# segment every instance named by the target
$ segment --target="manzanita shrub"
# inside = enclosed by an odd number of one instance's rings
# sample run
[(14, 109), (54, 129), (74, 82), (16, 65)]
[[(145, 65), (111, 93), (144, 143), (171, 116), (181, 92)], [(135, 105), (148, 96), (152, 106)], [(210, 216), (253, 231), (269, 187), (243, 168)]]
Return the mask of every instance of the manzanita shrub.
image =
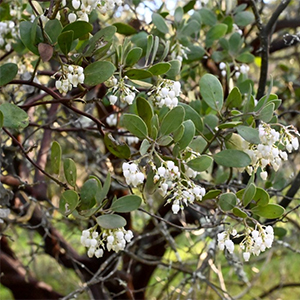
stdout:
[[(184, 280), (167, 296), (172, 299), (182, 293), (196, 299), (200, 292), (192, 286), (209, 286), (216, 297), (232, 299), (224, 287), (210, 281), (209, 271), (218, 251), (225, 253), (225, 257), (235, 270), (242, 281), (248, 282), (241, 274), (241, 266), (272, 247), (273, 242), (286, 233), (280, 223), (289, 212), (288, 204), (281, 201), (292, 178), (293, 162), (299, 147), (299, 133), (291, 120), (277, 117), (283, 103), (274, 92), (273, 81), (268, 74), (269, 46), (273, 26), (291, 1), (279, 1), (275, 14), (268, 6), (269, 19), (262, 13), (264, 1), (181, 1), (175, 9), (149, 1), (56, 0), (48, 1), (0, 1), (0, 52), (1, 56), (0, 79), (1, 173), (0, 215), (2, 238), (11, 226), (24, 223), (46, 228), (53, 218), (75, 225), (82, 233), (78, 239), (97, 268), (82, 278), (88, 283), (63, 299), (67, 299), (96, 284), (103, 294), (119, 294), (122, 299), (142, 298), (156, 266), (167, 267), (171, 273), (182, 272)], [(198, 262), (179, 254), (176, 238), (187, 233), (191, 251), (202, 255)], [(33, 203), (44, 214), (40, 225), (32, 223), (35, 214)], [(260, 36), (261, 50), (255, 52), (249, 40), (257, 38), (253, 31)], [(172, 264), (163, 262), (164, 251), (176, 253)], [(118, 277), (121, 270), (132, 273), (132, 277)], [(68, 247), (53, 233), (62, 250)], [(76, 259), (82, 264), (88, 264), (84, 255)], [(115, 278), (126, 285), (111, 284)], [(104, 272), (104, 262), (109, 270), (109, 274)], [(46, 250), (55, 257), (60, 254)], [(25, 220), (20, 216), (24, 213), (28, 216)], [(145, 275), (145, 282), (137, 277)]]

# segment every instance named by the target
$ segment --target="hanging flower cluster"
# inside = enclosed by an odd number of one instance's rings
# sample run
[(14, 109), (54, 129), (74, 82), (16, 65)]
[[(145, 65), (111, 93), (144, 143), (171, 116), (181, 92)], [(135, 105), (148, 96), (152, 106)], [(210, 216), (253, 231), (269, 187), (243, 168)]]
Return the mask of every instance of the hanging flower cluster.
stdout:
[[(290, 153), (293, 149), (298, 150), (299, 146), (299, 142), (297, 137), (292, 135), (291, 133), (298, 134), (294, 128), (290, 127), (282, 127), (281, 133), (273, 129), (272, 129), (270, 125), (263, 122), (259, 126), (259, 136), (261, 143), (257, 145), (249, 144), (247, 149), (244, 151), (251, 157), (251, 166), (246, 167), (246, 171), (251, 175), (254, 171), (255, 173), (260, 166), (261, 170), (260, 176), (263, 180), (267, 180), (268, 174), (265, 168), (267, 165), (271, 165), (276, 172), (282, 164), (282, 161), (286, 161), (288, 157), (287, 151)], [(282, 148), (286, 148), (287, 152), (281, 149)]]
[(149, 95), (153, 94), (153, 100), (156, 105), (160, 108), (164, 106), (166, 106), (170, 108), (171, 109), (177, 106), (178, 104), (178, 97), (180, 96), (181, 92), (181, 85), (179, 81), (175, 81), (167, 79), (160, 79), (158, 82), (157, 86), (156, 86), (147, 94)]
[(94, 255), (98, 258), (102, 257), (106, 248), (109, 251), (113, 250), (117, 253), (125, 249), (126, 243), (128, 243), (133, 239), (133, 234), (131, 230), (125, 230), (122, 226), (122, 228), (113, 229), (109, 230), (103, 230), (100, 234), (92, 228), (82, 231), (81, 240), (81, 244), (87, 248), (88, 248), (87, 254), (91, 259)]
[(14, 22), (10, 20), (11, 21), (1, 21), (0, 24), (0, 48), (4, 47), (4, 48), (8, 53), (12, 48), (12, 44), (15, 40), (17, 38), (17, 34), (16, 27)]
[(173, 161), (165, 161), (157, 170), (155, 166), (151, 167), (155, 173), (154, 178), (154, 182), (159, 182), (159, 191), (163, 197), (167, 196), (169, 193), (173, 195), (167, 200), (167, 204), (172, 202), (172, 210), (174, 214), (177, 214), (179, 211), (184, 209), (184, 204), (186, 207), (190, 203), (192, 203), (196, 200), (201, 201), (206, 192), (204, 188), (196, 184), (190, 180), (182, 179), (180, 171)]
[(129, 163), (125, 162), (122, 166), (123, 174), (128, 185), (133, 185), (131, 186), (136, 187), (139, 185), (143, 183), (144, 179), (145, 178), (143, 173), (139, 171), (138, 166), (136, 163), (132, 162)]
[(120, 98), (121, 102), (130, 105), (132, 104), (136, 96), (136, 92), (138, 92), (138, 90), (134, 87), (124, 82), (128, 79), (127, 76), (126, 76), (118, 81), (113, 75), (110, 79), (105, 82), (105, 85), (110, 88), (109, 92), (113, 93), (109, 95), (108, 99), (111, 105), (115, 105), (119, 98)]
[(55, 83), (56, 88), (64, 95), (74, 87), (78, 87), (78, 84), (83, 84), (84, 82), (84, 70), (81, 66), (73, 65), (63, 65), (62, 70), (61, 69), (62, 76)]
[(72, 12), (68, 15), (68, 19), (71, 23), (77, 20), (82, 20), (88, 22), (89, 22), (89, 20), (88, 16), (92, 11), (93, 10), (98, 8), (101, 13), (105, 14), (109, 11), (113, 10), (116, 4), (118, 6), (122, 5), (123, 1), (121, 0), (72, 0), (72, 6), (75, 11), (76, 12)]
[[(243, 257), (245, 261), (249, 261), (251, 254), (258, 256), (262, 252), (264, 252), (267, 248), (271, 248), (274, 238), (274, 232), (272, 226), (262, 226), (257, 223), (257, 229), (255, 229), (248, 227), (246, 231), (245, 237), (240, 244), (240, 247), (243, 251)], [(236, 237), (238, 232), (234, 229), (232, 230), (224, 231), (218, 234), (217, 237), (218, 245), (219, 249), (223, 251), (225, 248), (231, 255), (234, 251), (234, 244), (230, 237), (231, 236)]]

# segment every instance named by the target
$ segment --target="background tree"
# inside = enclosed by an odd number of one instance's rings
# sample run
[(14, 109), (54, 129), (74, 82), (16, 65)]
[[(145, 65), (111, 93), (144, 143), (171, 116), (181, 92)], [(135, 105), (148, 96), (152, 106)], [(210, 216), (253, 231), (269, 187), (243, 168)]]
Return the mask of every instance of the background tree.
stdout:
[(53, 1), (0, 1), (0, 84), (1, 172), (0, 195), (1, 247), (0, 257), (1, 269), (2, 298), (9, 298), (9, 290), (15, 299), (175, 299), (256, 299), (293, 294), (299, 295), (299, 277), (296, 264), (299, 254), (298, 190), (300, 185), (298, 143), (299, 107), (299, 4), (295, 1), (192, 1), (159, 3), (155, 1), (126, 1), (59, 0)]

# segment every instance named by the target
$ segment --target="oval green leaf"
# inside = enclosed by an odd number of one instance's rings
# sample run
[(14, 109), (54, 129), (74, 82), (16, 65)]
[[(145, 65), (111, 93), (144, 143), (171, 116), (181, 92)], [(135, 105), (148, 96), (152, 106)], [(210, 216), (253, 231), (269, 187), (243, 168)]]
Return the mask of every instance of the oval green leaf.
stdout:
[(64, 160), (64, 166), (63, 164), (64, 170), (64, 174), (67, 181), (71, 186), (75, 187), (77, 178), (77, 170), (75, 162), (72, 159), (68, 158)]
[(111, 207), (110, 208), (112, 211), (121, 213), (125, 213), (133, 211), (139, 208), (142, 202), (142, 198), (137, 195), (126, 195), (114, 201)]
[(152, 77), (152, 73), (146, 70), (138, 69), (131, 69), (127, 71), (126, 70), (125, 74), (128, 78), (136, 80), (139, 80), (148, 78)]
[(202, 172), (208, 169), (211, 165), (213, 161), (213, 159), (209, 156), (205, 155), (201, 155), (203, 156), (191, 160), (187, 162), (187, 165), (195, 171), (200, 172)]
[(96, 219), (99, 226), (105, 229), (114, 229), (124, 227), (127, 223), (125, 219), (121, 216), (113, 214), (109, 214), (111, 215), (102, 215), (100, 216)]
[(0, 67), (0, 86), (6, 85), (8, 83), (14, 79), (17, 74), (18, 70), (18, 66), (16, 64), (12, 63), (6, 63)]
[(113, 26), (115, 26), (117, 28), (117, 32), (120, 34), (122, 34), (126, 36), (132, 35), (138, 32), (131, 26), (125, 23), (123, 23), (117, 22), (119, 23), (114, 23)]
[(74, 41), (73, 35), (74, 37), (74, 32), (72, 31), (65, 31), (60, 34), (57, 39), (59, 47), (62, 52), (63, 53), (67, 56), (70, 50), (71, 50), (73, 39)]
[(85, 210), (90, 208), (94, 206), (96, 202), (95, 199), (96, 193), (97, 193), (99, 188), (98, 183), (96, 179), (88, 179), (83, 185), (80, 191), (80, 195), (81, 201), (80, 208), (81, 210)]
[(62, 193), (60, 201), (59, 206), (59, 210), (62, 214), (67, 215), (71, 214), (76, 208), (78, 204), (79, 200), (79, 196), (78, 196), (77, 192), (76, 192), (72, 190), (68, 190)]
[(205, 74), (201, 79), (199, 85), (200, 83), (200, 92), (204, 101), (213, 109), (219, 111), (222, 109), (223, 105), (223, 90), (222, 86), (220, 82), (214, 75), (210, 74)]
[(184, 130), (182, 138), (179, 140), (178, 145), (180, 150), (182, 150), (186, 148), (190, 143), (193, 139), (195, 134), (195, 127), (194, 123), (190, 120), (187, 120), (183, 122)]
[(29, 118), (26, 112), (17, 106), (11, 103), (3, 103), (0, 107), (0, 111), (2, 112), (3, 116), (3, 126), (9, 128), (14, 129), (18, 131), (20, 131), (25, 128), (29, 125)]
[(179, 128), (179, 127), (183, 122), (185, 114), (183, 107), (179, 106), (177, 106), (168, 112), (164, 117), (162, 121), (160, 131), (162, 136), (163, 135), (167, 135), (173, 132), (177, 129)]
[(102, 83), (110, 78), (113, 74), (115, 70), (115, 67), (111, 62), (107, 61), (97, 61), (87, 66), (84, 71), (85, 76), (85, 80), (84, 83), (90, 86), (94, 86), (98, 84)]
[(104, 141), (105, 145), (110, 152), (117, 157), (125, 159), (129, 159), (129, 158), (131, 155), (130, 149), (128, 145), (124, 144), (121, 144), (117, 143), (111, 134), (112, 133), (106, 133), (104, 137)]
[(247, 187), (244, 192), (242, 202), (243, 200), (243, 205), (246, 207), (253, 199), (256, 192), (256, 187), (254, 183), (250, 183)]
[(269, 203), (270, 197), (268, 193), (263, 189), (259, 187), (257, 187), (256, 190), (256, 192), (253, 198), (253, 199), (259, 207), (260, 206), (264, 206), (268, 204)]
[(148, 71), (152, 73), (152, 74), (156, 76), (164, 74), (169, 71), (169, 70), (171, 67), (170, 63), (165, 62), (161, 62), (159, 63), (158, 63), (149, 68)]
[(132, 66), (138, 62), (142, 55), (143, 49), (139, 47), (133, 47), (129, 52), (125, 60), (125, 65), (128, 66)]
[(229, 193), (225, 193), (220, 196), (219, 199), (218, 203), (220, 207), (223, 211), (228, 211), (232, 210), (235, 206), (237, 202), (237, 198), (235, 194), (230, 192)]
[(147, 137), (148, 135), (148, 131), (147, 126), (145, 123), (139, 116), (131, 114), (124, 114), (122, 120), (124, 127), (134, 135), (141, 139), (143, 139)]
[(50, 159), (51, 157), (51, 169), (54, 174), (59, 174), (60, 172), (61, 161), (62, 151), (60, 144), (58, 142), (54, 141), (52, 144), (51, 149), (51, 154)]
[(251, 209), (252, 213), (258, 215), (258, 216), (270, 219), (275, 219), (281, 217), (285, 211), (283, 207), (277, 204), (268, 204), (264, 206), (256, 206)]
[(246, 213), (239, 208), (238, 207), (234, 207), (232, 211), (235, 216), (243, 218), (247, 218), (248, 216)]
[(164, 19), (161, 15), (157, 13), (153, 13), (152, 16), (152, 21), (153, 23), (159, 31), (165, 34), (169, 32), (168, 26), (167, 25)]
[(257, 129), (248, 126), (244, 126), (242, 125), (237, 127), (237, 131), (239, 134), (241, 136), (247, 141), (250, 143), (254, 144), (258, 144), (261, 143), (259, 136), (259, 133)]
[(77, 21), (76, 21), (67, 25), (63, 28), (62, 32), (73, 31), (73, 40), (75, 40), (87, 34), (93, 30), (93, 26), (89, 23), (81, 20)]
[(230, 167), (243, 168), (247, 166), (251, 163), (251, 160), (249, 156), (244, 152), (239, 150), (233, 149), (227, 149), (222, 151), (221, 151), (214, 155), (214, 159), (217, 164), (227, 167)]

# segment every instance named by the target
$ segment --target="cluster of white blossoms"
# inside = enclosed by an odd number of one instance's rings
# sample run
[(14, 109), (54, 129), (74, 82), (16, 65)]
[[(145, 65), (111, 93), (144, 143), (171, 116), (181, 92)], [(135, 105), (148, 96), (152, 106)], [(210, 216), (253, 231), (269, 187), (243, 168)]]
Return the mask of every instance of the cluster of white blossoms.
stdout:
[(239, 66), (235, 66), (235, 77), (238, 79), (241, 73), (242, 74), (246, 74), (248, 73), (250, 69), (248, 65), (244, 64), (243, 64)]
[(83, 84), (84, 82), (84, 70), (81, 66), (73, 65), (63, 65), (61, 73), (62, 73), (62, 76), (55, 83), (56, 88), (64, 95), (74, 87), (78, 87), (78, 84)]
[[(251, 254), (258, 256), (262, 252), (264, 252), (267, 248), (271, 248), (274, 238), (274, 232), (271, 226), (262, 227), (261, 225), (257, 225), (258, 229), (254, 229), (247, 227), (245, 236), (246, 235), (242, 242), (240, 243), (240, 247), (243, 251), (243, 257), (245, 261), (249, 261)], [(218, 247), (222, 252), (225, 248), (231, 255), (234, 251), (234, 244), (230, 237), (231, 236), (236, 237), (238, 232), (234, 229), (231, 230), (222, 232), (217, 234)]]
[(173, 161), (166, 161), (158, 168), (152, 165), (152, 168), (155, 173), (154, 178), (154, 183), (159, 182), (158, 189), (163, 198), (169, 194), (174, 194), (167, 200), (167, 204), (172, 202), (172, 210), (174, 214), (177, 214), (179, 211), (184, 209), (184, 204), (186, 207), (190, 203), (192, 203), (196, 200), (201, 201), (206, 192), (204, 188), (196, 184), (192, 181), (182, 179), (180, 171)]
[(87, 254), (91, 259), (94, 255), (98, 258), (102, 257), (106, 248), (109, 251), (113, 250), (117, 253), (118, 252), (124, 250), (127, 242), (128, 243), (132, 240), (133, 234), (131, 230), (126, 231), (123, 227), (115, 229), (107, 230), (103, 230), (100, 234), (93, 229), (87, 229), (82, 231), (81, 240), (82, 245), (88, 248)]
[(113, 10), (116, 4), (118, 6), (122, 5), (123, 1), (124, 0), (72, 0), (72, 6), (75, 11), (76, 12), (73, 12), (69, 13), (68, 18), (69, 22), (73, 22), (77, 20), (82, 20), (88, 22), (89, 22), (89, 18), (88, 17), (89, 15), (92, 11), (93, 10), (98, 8), (101, 13), (105, 14), (109, 11)]
[(131, 186), (136, 187), (141, 184), (142, 184), (145, 178), (144, 174), (141, 172), (140, 172), (137, 164), (133, 162), (127, 163), (128, 162), (124, 162), (122, 166), (123, 175), (124, 175), (126, 182), (129, 185), (133, 185)]
[(15, 24), (13, 21), (9, 20), (10, 21), (1, 21), (0, 24), (0, 48), (4, 48), (8, 53), (12, 48), (12, 44), (17, 37), (16, 25)]
[(158, 83), (158, 85), (153, 88), (148, 94), (149, 95), (153, 94), (153, 102), (160, 108), (164, 106), (164, 105), (170, 108), (171, 109), (177, 106), (178, 104), (178, 97), (180, 96), (181, 92), (181, 85), (179, 81), (175, 81), (167, 79), (161, 79)]
[[(244, 151), (251, 157), (251, 165), (247, 166), (246, 171), (251, 175), (254, 171), (255, 173), (260, 166), (261, 169), (260, 176), (263, 180), (267, 180), (268, 174), (265, 170), (266, 165), (271, 165), (276, 172), (284, 161), (288, 160), (288, 156), (287, 152), (291, 152), (293, 149), (298, 151), (299, 145), (298, 137), (291, 134), (291, 132), (298, 134), (296, 130), (288, 127), (281, 127), (283, 128), (281, 132), (279, 132), (274, 129), (272, 129), (270, 125), (263, 122), (258, 126), (259, 136), (261, 143), (257, 145), (252, 144), (248, 144), (248, 148)], [(282, 150), (285, 147), (287, 151)]]
[(109, 91), (113, 92), (108, 97), (108, 99), (111, 105), (115, 105), (119, 98), (120, 98), (121, 102), (126, 103), (131, 106), (136, 96), (135, 92), (139, 91), (134, 87), (130, 85), (125, 83), (125, 80), (128, 80), (127, 76), (118, 81), (113, 75), (110, 79), (105, 82), (105, 85), (111, 89)]

